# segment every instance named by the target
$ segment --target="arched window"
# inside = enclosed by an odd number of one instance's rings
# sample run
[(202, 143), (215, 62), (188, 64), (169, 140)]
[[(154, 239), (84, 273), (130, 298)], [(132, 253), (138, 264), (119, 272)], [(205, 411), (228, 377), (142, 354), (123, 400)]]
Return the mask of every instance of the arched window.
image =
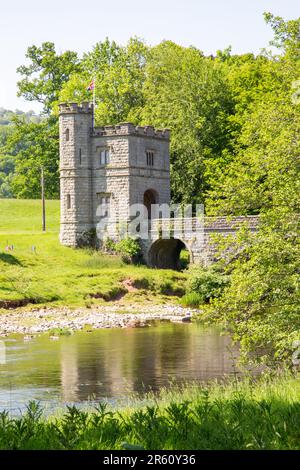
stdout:
[(156, 192), (156, 191), (149, 189), (145, 191), (143, 201), (148, 213), (148, 219), (151, 219), (152, 217), (152, 205), (157, 204), (158, 202), (158, 196)]
[(66, 137), (66, 141), (69, 141), (70, 137), (70, 132), (68, 128), (67, 128), (65, 132)]

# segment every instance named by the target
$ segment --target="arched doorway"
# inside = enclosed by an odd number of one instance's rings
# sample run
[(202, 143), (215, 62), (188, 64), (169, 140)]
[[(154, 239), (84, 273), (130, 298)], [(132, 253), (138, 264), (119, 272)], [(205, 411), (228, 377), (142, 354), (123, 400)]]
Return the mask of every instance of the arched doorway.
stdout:
[(157, 192), (152, 189), (149, 189), (145, 191), (143, 201), (145, 207), (146, 207), (148, 214), (148, 219), (151, 219), (152, 217), (152, 211), (151, 206), (158, 203), (158, 196)]
[[(160, 239), (154, 242), (151, 247), (148, 253), (148, 261), (150, 266), (162, 269), (172, 269), (177, 270), (184, 269), (188, 264), (190, 260), (190, 255), (189, 251), (186, 246), (181, 240), (172, 238), (170, 239)], [(185, 254), (181, 257), (181, 253)]]

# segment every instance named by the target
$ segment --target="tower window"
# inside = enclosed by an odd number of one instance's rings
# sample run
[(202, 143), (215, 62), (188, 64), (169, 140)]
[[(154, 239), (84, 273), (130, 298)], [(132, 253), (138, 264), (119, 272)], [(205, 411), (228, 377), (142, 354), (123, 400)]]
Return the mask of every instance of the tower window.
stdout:
[(97, 193), (97, 197), (99, 204), (99, 215), (103, 217), (105, 217), (109, 216), (110, 208), (110, 195), (106, 193)]
[(154, 151), (150, 150), (149, 150), (147, 151), (146, 152), (146, 156), (147, 166), (154, 166)]
[(70, 132), (68, 128), (67, 128), (65, 132), (66, 140), (67, 141), (69, 141), (70, 137)]
[(71, 195), (69, 194), (67, 194), (67, 209), (70, 209), (71, 207)]
[(82, 162), (82, 151), (80, 147), (79, 152), (79, 163), (81, 166)]
[(110, 164), (110, 151), (107, 149), (102, 149), (100, 152), (100, 165)]

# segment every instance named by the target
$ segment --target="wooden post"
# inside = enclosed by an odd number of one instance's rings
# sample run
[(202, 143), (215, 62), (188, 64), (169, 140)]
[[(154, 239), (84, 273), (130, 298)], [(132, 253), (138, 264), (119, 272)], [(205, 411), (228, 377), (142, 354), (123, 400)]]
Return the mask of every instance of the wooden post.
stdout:
[(45, 168), (41, 167), (41, 186), (42, 204), (42, 229), (44, 233), (46, 230), (46, 225), (45, 206), (45, 190), (44, 173), (44, 169)]

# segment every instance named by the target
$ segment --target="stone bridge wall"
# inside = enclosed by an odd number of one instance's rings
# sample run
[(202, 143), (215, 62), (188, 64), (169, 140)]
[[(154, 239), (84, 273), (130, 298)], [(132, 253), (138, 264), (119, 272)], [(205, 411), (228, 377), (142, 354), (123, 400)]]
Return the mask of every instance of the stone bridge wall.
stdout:
[[(234, 233), (243, 226), (247, 226), (250, 230), (254, 232), (258, 230), (259, 216), (236, 216), (234, 217), (204, 217), (203, 221), (192, 219), (187, 219), (184, 223), (182, 219), (158, 219), (152, 221), (151, 229), (149, 239), (142, 242), (142, 247), (144, 258), (148, 265), (160, 267), (165, 264), (169, 267), (176, 267), (177, 262), (175, 259), (184, 244), (190, 253), (191, 263), (207, 265), (211, 264), (215, 259), (216, 250), (214, 244), (214, 235), (221, 235), (226, 236)], [(178, 240), (177, 246), (174, 240)]]

